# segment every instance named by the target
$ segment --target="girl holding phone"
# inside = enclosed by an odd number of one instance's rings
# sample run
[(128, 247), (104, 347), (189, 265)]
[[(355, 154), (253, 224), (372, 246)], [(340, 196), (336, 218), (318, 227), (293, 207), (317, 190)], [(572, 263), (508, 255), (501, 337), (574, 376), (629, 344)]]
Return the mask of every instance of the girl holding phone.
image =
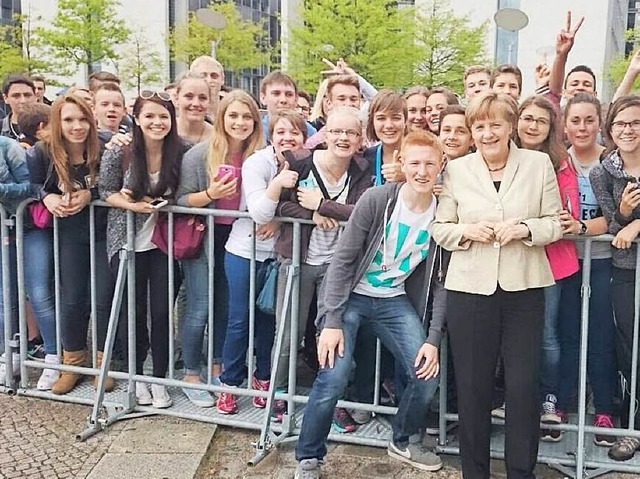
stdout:
[[(634, 300), (637, 244), (634, 243), (640, 232), (640, 191), (637, 186), (640, 175), (640, 98), (636, 94), (618, 98), (610, 107), (604, 130), (605, 134), (616, 147), (591, 173), (590, 178), (599, 204), (608, 223), (608, 232), (616, 236), (613, 241), (612, 298), (616, 322), (616, 349), (619, 369), (625, 378), (627, 386), (631, 384), (635, 305)], [(640, 438), (628, 436), (618, 438), (608, 454), (612, 459), (621, 461), (631, 459), (640, 447)], [(640, 413), (636, 405), (635, 420), (637, 430), (640, 419)], [(623, 408), (624, 413), (628, 412), (629, 402)], [(625, 423), (623, 414), (623, 427), (628, 427)]]
[[(31, 181), (39, 190), (39, 195), (47, 209), (58, 219), (61, 307), (60, 318), (64, 365), (84, 366), (87, 359), (87, 335), (89, 323), (91, 290), (90, 246), (90, 212), (87, 206), (92, 200), (98, 198), (97, 180), (100, 165), (99, 144), (96, 124), (91, 108), (83, 99), (73, 94), (68, 94), (60, 97), (53, 103), (49, 128), (44, 138), (28, 151), (28, 163)], [(113, 279), (108, 267), (106, 230), (107, 226), (107, 212), (105, 208), (95, 208), (95, 271), (96, 315), (93, 326), (97, 332), (98, 368), (102, 360), (113, 291)], [(53, 394), (65, 394), (71, 391), (82, 378), (80, 374), (63, 371), (52, 387)], [(113, 379), (106, 382), (107, 392), (114, 387)]]
[[(231, 92), (222, 100), (214, 122), (213, 132), (209, 141), (196, 145), (185, 155), (176, 202), (181, 206), (204, 207), (219, 209), (238, 210), (241, 204), (240, 192), (241, 180), (240, 172), (245, 159), (263, 144), (257, 107), (254, 100), (245, 92), (237, 90)], [(204, 245), (199, 256), (182, 262), (185, 281), (187, 308), (181, 335), (185, 367), (184, 381), (199, 383), (202, 363), (202, 349), (204, 334), (208, 321), (209, 262), (213, 260), (214, 268), (214, 328), (210, 333), (214, 339), (212, 374), (213, 384), (220, 385), (220, 377), (222, 370), (222, 353), (227, 325), (229, 291), (225, 274), (225, 249), (235, 218), (215, 216), (213, 259), (209, 257), (209, 251)], [(216, 402), (206, 390), (183, 388), (185, 394), (193, 404), (199, 407), (212, 407)]]
[[(177, 189), (181, 162), (186, 147), (178, 135), (174, 106), (168, 93), (143, 90), (133, 105), (134, 123), (132, 129), (133, 141), (129, 147), (106, 150), (101, 164), (99, 185), (101, 197), (116, 208), (109, 209), (109, 219), (107, 232), (109, 260), (113, 271), (117, 271), (119, 262), (118, 251), (126, 246), (127, 228), (127, 210), (135, 211), (136, 326), (136, 374), (143, 374), (143, 366), (149, 347), (149, 336), (151, 345), (154, 377), (164, 378), (168, 367), (169, 307), (168, 257), (151, 240), (157, 219), (157, 209), (175, 195)], [(150, 392), (146, 383), (137, 382), (135, 387), (138, 404), (162, 408), (171, 407), (172, 401), (164, 385), (152, 384)], [(123, 345), (127, 348), (127, 307), (125, 294), (120, 317), (120, 330)], [(180, 283), (179, 268), (176, 261), (174, 268), (174, 295), (178, 291)], [(151, 308), (151, 332), (147, 328), (147, 303)]]

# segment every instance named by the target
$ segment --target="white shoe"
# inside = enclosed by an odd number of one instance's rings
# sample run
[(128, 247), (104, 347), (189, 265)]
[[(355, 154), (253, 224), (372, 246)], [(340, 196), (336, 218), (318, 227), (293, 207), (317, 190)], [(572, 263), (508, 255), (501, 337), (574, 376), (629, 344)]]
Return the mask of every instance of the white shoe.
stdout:
[(169, 408), (172, 404), (172, 400), (167, 391), (165, 385), (151, 384), (152, 405), (156, 408)]
[[(12, 363), (13, 373), (14, 377), (19, 376), (20, 372), (20, 358), (18, 354), (14, 353), (12, 355)], [(0, 386), (5, 385), (6, 382), (6, 354), (2, 354), (1, 358), (5, 361), (5, 362), (0, 363)]]
[[(58, 379), (60, 375), (60, 371), (55, 369), (44, 369), (37, 383), (37, 390), (44, 391), (51, 390), (54, 384)], [(45, 364), (60, 364), (58, 356), (54, 354), (47, 354), (44, 360)]]
[(152, 405), (152, 397), (150, 392), (146, 383), (136, 382), (136, 397), (138, 405)]

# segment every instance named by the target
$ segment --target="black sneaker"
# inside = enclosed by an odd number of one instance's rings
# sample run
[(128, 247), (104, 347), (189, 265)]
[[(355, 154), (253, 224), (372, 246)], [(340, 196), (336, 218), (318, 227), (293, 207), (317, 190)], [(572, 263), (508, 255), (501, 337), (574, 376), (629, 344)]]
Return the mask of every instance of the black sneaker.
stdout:
[(388, 448), (388, 455), (393, 458), (397, 459), (410, 465), (418, 469), (426, 471), (437, 471), (441, 469), (443, 465), (441, 458), (430, 450), (422, 443), (410, 443), (403, 447), (399, 446), (390, 441)]
[(27, 354), (28, 358), (33, 360), (44, 361), (46, 355), (45, 353), (43, 344), (41, 338), (34, 338), (34, 340), (28, 340), (28, 347)]

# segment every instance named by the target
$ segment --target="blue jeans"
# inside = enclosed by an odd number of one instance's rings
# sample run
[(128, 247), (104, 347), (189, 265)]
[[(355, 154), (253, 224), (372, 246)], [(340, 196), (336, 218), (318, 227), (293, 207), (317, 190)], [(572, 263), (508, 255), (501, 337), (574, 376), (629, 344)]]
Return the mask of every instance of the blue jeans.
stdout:
[[(55, 310), (54, 305), (53, 282), (52, 229), (32, 229), (24, 231), (24, 272), (26, 293), (34, 312), (35, 318), (43, 340), (46, 354), (56, 354)], [(9, 274), (12, 316), (11, 321), (11, 331), (13, 336), (18, 333), (17, 257), (14, 230), (10, 232), (9, 255)], [(4, 310), (1, 277), (0, 278), (0, 327), (2, 331), (0, 335), (0, 350), (4, 351)]]
[(392, 352), (397, 364), (401, 365), (408, 382), (399, 404), (397, 413), (393, 422), (393, 439), (395, 443), (402, 445), (408, 442), (410, 437), (416, 435), (425, 424), (427, 408), (437, 388), (438, 379), (434, 378), (426, 381), (417, 378), (414, 363), (418, 351), (426, 340), (425, 331), (418, 316), (405, 295), (389, 298), (374, 298), (352, 293), (346, 305), (342, 320), (342, 329), (344, 337), (344, 355), (341, 357), (336, 354), (334, 368), (325, 367), (319, 370), (305, 409), (301, 431), (296, 450), (297, 461), (310, 458), (322, 459), (327, 454), (326, 441), (330, 428), (335, 405), (347, 386), (358, 329), (363, 323), (368, 323), (385, 346)]
[(558, 391), (559, 377), (559, 368), (561, 357), (560, 339), (558, 329), (558, 316), (560, 304), (563, 280), (558, 280), (554, 285), (544, 288), (545, 309), (544, 318), (544, 324), (542, 342), (541, 392), (542, 400), (549, 394), (557, 395)]
[[(208, 290), (209, 286), (209, 263), (206, 242), (198, 258), (182, 261), (187, 305), (184, 321), (181, 327), (181, 340), (186, 375), (199, 375), (201, 367), (204, 333), (208, 324), (209, 306)], [(214, 279), (213, 284), (214, 294), (213, 339), (213, 363), (221, 362), (227, 324), (228, 289), (227, 281), (224, 272), (224, 246), (228, 237), (230, 229), (227, 225), (215, 225), (214, 234)]]
[[(589, 306), (589, 321), (587, 367), (588, 379), (593, 391), (593, 402), (597, 414), (612, 414), (616, 378), (615, 331), (612, 306), (611, 285), (612, 263), (611, 259), (597, 259), (591, 261), (591, 292)], [(564, 379), (559, 384), (558, 393), (558, 407), (563, 411), (567, 411), (572, 402), (572, 398), (576, 390), (578, 379), (581, 321), (581, 295), (582, 271), (564, 280), (559, 315), (559, 328), (561, 348), (560, 377)]]
[[(221, 379), (223, 383), (233, 386), (240, 386), (247, 374), (246, 362), (249, 334), (249, 295), (250, 273), (250, 260), (225, 252), (225, 271), (229, 289), (228, 318), (226, 336), (222, 354), (224, 369)], [(254, 373), (255, 377), (260, 380), (270, 380), (271, 351), (275, 333), (275, 316), (266, 314), (255, 308), (255, 341), (256, 369)], [(259, 268), (262, 263), (256, 261), (256, 268)], [(253, 350), (248, 352), (253, 355)]]

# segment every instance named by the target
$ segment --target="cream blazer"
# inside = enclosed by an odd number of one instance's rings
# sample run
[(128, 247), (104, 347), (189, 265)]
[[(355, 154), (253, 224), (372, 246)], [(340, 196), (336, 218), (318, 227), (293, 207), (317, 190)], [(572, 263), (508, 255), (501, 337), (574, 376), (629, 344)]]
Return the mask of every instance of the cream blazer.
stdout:
[[(512, 142), (499, 192), (497, 192), (482, 156), (477, 152), (449, 162), (445, 170), (443, 190), (440, 196), (435, 220), (432, 224), (432, 234), (436, 242), (446, 249), (453, 252), (446, 277), (445, 288), (449, 290), (486, 295), (492, 295), (499, 285), (504, 291), (515, 291), (548, 286), (555, 283), (543, 246), (562, 238), (562, 232), (558, 216), (561, 209), (561, 201), (555, 174), (548, 155), (535, 151), (520, 149)], [(464, 227), (483, 220), (494, 222), (513, 220), (527, 224), (532, 236), (524, 240), (514, 240), (503, 247), (497, 242), (481, 243), (462, 239)]]

